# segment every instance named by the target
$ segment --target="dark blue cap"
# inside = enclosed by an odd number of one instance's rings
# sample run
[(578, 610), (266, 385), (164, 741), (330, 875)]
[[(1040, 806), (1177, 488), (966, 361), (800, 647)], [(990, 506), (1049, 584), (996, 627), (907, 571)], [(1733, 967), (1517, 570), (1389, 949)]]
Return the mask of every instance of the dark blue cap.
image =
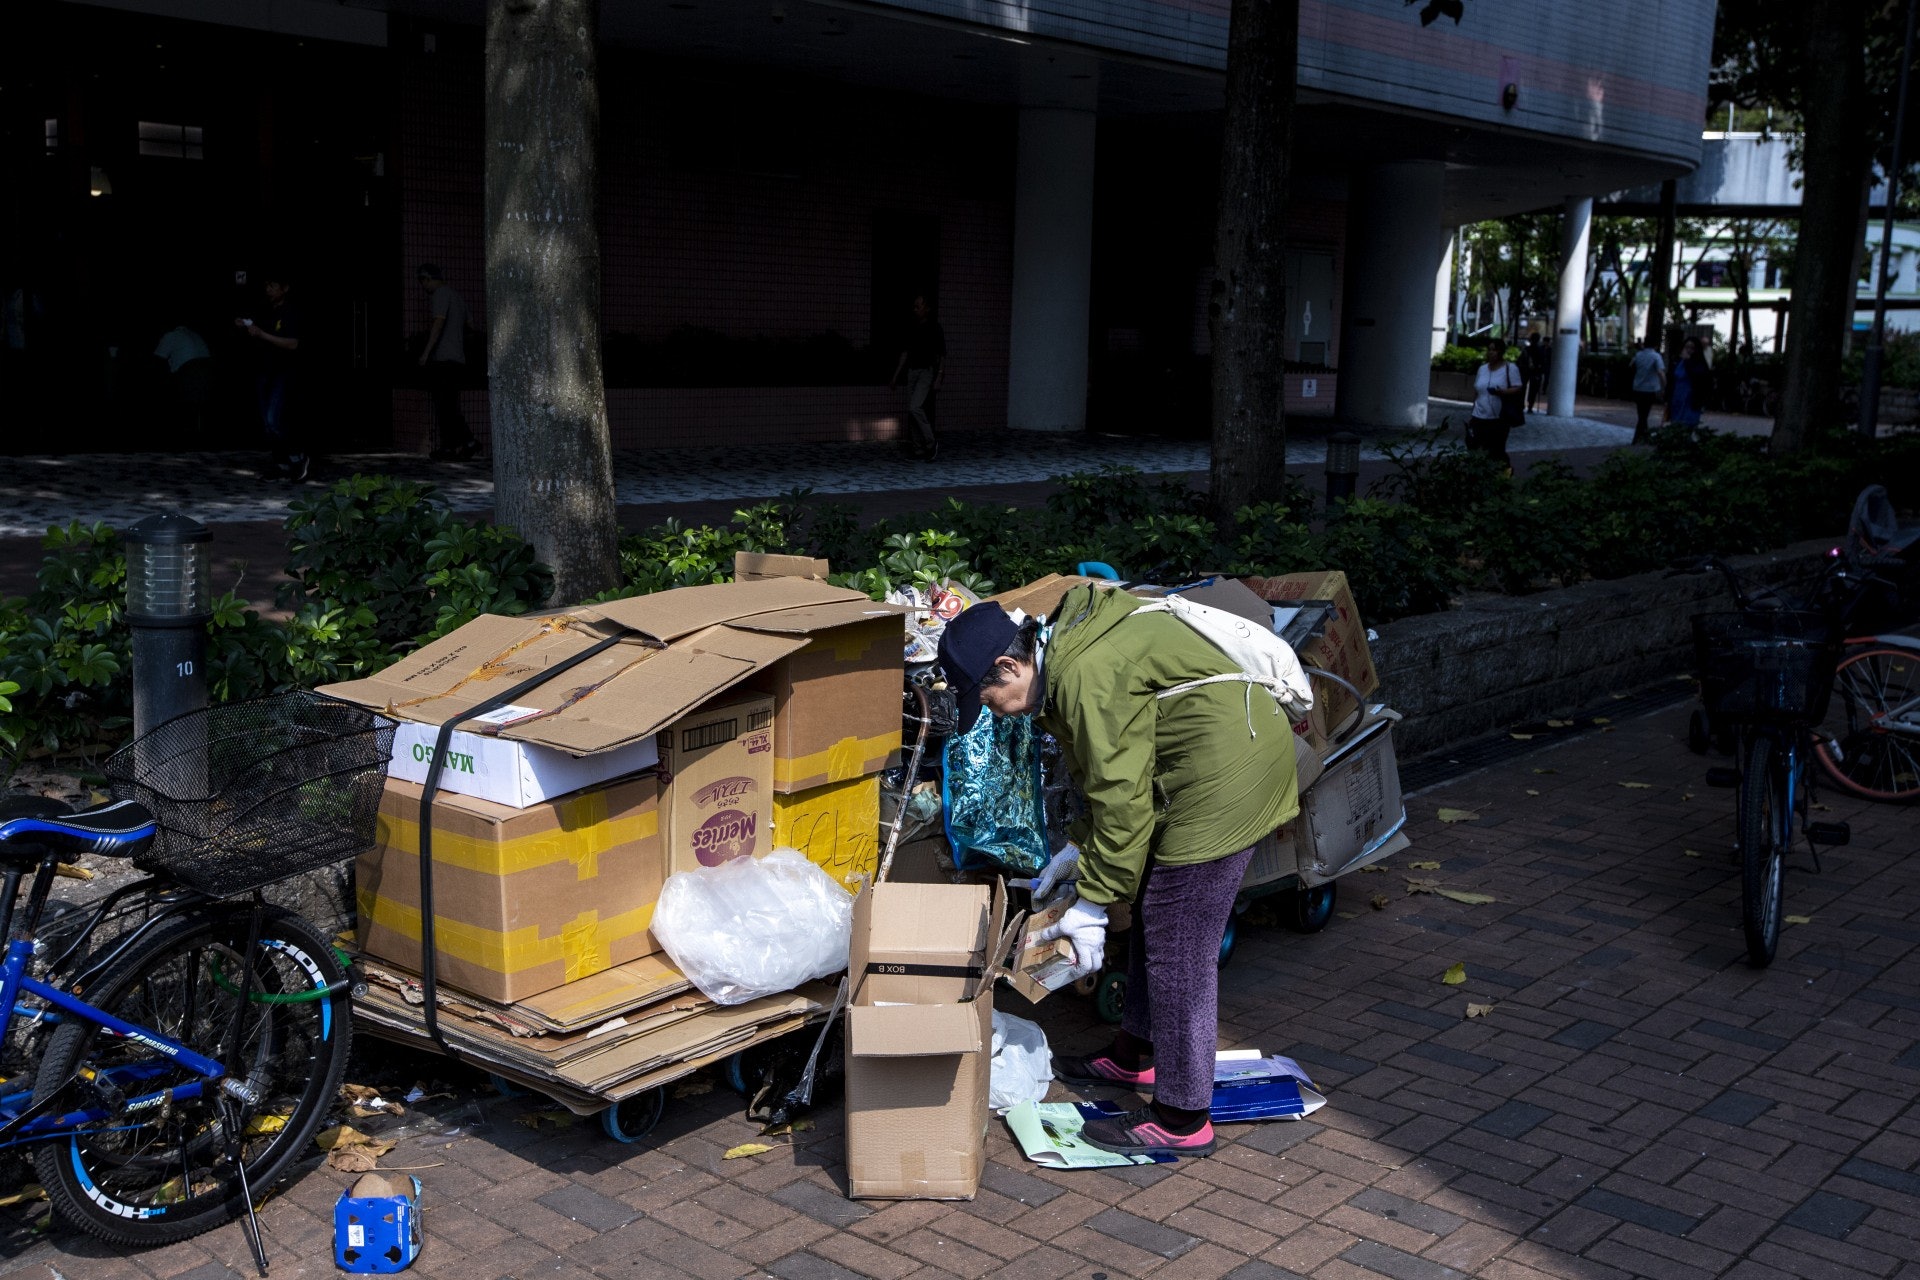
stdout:
[(981, 707), (981, 681), (1014, 641), (1019, 628), (1000, 604), (989, 601), (971, 606), (946, 625), (939, 642), (938, 657), (949, 687), (957, 698), (959, 732), (964, 735), (973, 727)]

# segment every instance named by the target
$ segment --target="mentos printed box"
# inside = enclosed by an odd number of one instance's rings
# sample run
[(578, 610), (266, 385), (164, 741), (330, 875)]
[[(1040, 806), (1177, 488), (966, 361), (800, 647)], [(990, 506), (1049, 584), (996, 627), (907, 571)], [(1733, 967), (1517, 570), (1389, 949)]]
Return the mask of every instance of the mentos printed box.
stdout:
[(761, 693), (718, 698), (661, 732), (658, 740), (665, 785), (662, 806), (666, 819), (669, 870), (674, 872), (718, 864), (737, 857), (763, 855), (773, 847), (772, 809), (774, 752), (773, 697)]

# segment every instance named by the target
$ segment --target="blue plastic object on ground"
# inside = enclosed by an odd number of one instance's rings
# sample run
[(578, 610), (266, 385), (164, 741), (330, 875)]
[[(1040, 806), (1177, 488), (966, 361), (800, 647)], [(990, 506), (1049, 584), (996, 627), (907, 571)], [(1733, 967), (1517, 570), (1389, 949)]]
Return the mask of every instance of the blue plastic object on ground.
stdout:
[(422, 1245), (419, 1216), (420, 1180), (410, 1176), (411, 1193), (356, 1195), (374, 1178), (378, 1185), (388, 1180), (372, 1173), (362, 1178), (336, 1202), (334, 1229), (336, 1264), (343, 1271), (358, 1274), (391, 1274), (406, 1270), (419, 1255)]

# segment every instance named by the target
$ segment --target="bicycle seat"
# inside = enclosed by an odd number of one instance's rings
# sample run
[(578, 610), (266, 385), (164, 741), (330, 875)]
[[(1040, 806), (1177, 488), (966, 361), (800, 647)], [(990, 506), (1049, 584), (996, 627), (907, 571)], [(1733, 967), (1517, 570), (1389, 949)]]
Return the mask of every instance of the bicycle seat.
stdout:
[(48, 848), (60, 854), (96, 853), (110, 856), (131, 857), (145, 850), (156, 834), (156, 823), (146, 808), (132, 801), (113, 801), (81, 812), (31, 814), (0, 819), (0, 855)]

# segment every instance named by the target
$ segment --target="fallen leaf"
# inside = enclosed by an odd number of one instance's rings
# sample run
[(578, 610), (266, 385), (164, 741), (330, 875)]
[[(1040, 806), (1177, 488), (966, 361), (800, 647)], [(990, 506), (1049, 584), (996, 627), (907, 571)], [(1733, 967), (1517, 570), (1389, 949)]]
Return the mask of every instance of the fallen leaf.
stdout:
[(1339, 918), (1349, 920), (1358, 918), (1356, 913), (1342, 911), (1336, 913)]
[(790, 1122), (766, 1127), (761, 1130), (762, 1136), (785, 1136), (810, 1131), (814, 1128), (814, 1121), (809, 1118), (800, 1118)]
[(1436, 870), (1440, 869), (1442, 864), (1438, 861), (1417, 861), (1409, 863), (1409, 868), (1413, 870)]
[(1526, 795), (1538, 797), (1541, 793), (1539, 790), (1530, 788), (1526, 790)]
[(1486, 1016), (1496, 1008), (1496, 1004), (1486, 1003), (1469, 1003), (1466, 1007), (1465, 1017), (1469, 1019)]
[(1457, 962), (1446, 970), (1439, 980), (1445, 985), (1460, 985), (1465, 982), (1466, 974), (1464, 962)]
[(82, 866), (62, 862), (57, 864), (56, 873), (59, 877), (84, 881), (93, 881), (96, 877), (95, 872)]
[(1815, 802), (1809, 806), (1813, 811), (1826, 812), (1832, 811), (1830, 806), (1824, 803)]
[(1405, 883), (1408, 894), (1432, 893), (1438, 888), (1438, 881), (1425, 878), (1408, 878)]
[(568, 1111), (561, 1109), (549, 1109), (522, 1114), (516, 1117), (517, 1123), (534, 1130), (567, 1128), (577, 1123), (579, 1117)]
[(1550, 719), (1546, 722), (1550, 727), (1559, 728), (1572, 727), (1575, 722), (1569, 719)]
[(675, 1086), (672, 1096), (676, 1099), (680, 1099), (703, 1095), (713, 1092), (713, 1080), (705, 1075), (697, 1075), (683, 1080)]
[(1377, 863), (1358, 868), (1362, 874), (1381, 873), (1390, 869), (1382, 864)]
[(1699, 851), (1688, 848), (1683, 850), (1683, 855), (1687, 857), (1696, 858), (1703, 857)]
[(773, 1149), (771, 1145), (759, 1143), (744, 1143), (729, 1149), (723, 1154), (723, 1159), (730, 1160), (754, 1156), (768, 1152)]
[(1390, 905), (1390, 899), (1384, 894), (1374, 894), (1370, 900), (1371, 907), (1376, 910), (1383, 910)]
[(1530, 740), (1536, 735), (1528, 733), (1510, 733), (1510, 738), (1515, 740), (1524, 741)]
[(288, 1117), (284, 1115), (272, 1114), (263, 1114), (252, 1117), (246, 1124), (243, 1131), (246, 1136), (264, 1136), (279, 1132), (285, 1128)]
[(1654, 789), (1653, 784), (1648, 784), (1643, 782), (1631, 781), (1624, 781), (1618, 785), (1628, 789)]
[(1482, 905), (1496, 902), (1498, 900), (1492, 896), (1480, 893), (1446, 888), (1435, 888), (1432, 892), (1456, 902), (1471, 905)]
[(1472, 821), (1477, 821), (1479, 817), (1478, 812), (1463, 809), (1440, 807), (1437, 813), (1438, 820), (1444, 823), (1454, 823)]
[(1606, 717), (1594, 717), (1592, 723), (1596, 725), (1607, 725), (1611, 723), (1610, 719)]
[(1812, 924), (1812, 917), (1797, 915), (1788, 915), (1783, 917), (1784, 923), (1794, 925)]
[(395, 1144), (392, 1140), (372, 1137), (354, 1129), (349, 1125), (342, 1124), (322, 1132), (315, 1137), (315, 1143), (328, 1153), (327, 1166), (337, 1171), (351, 1173), (362, 1173), (371, 1171), (377, 1167), (377, 1160), (392, 1150)]
[(46, 1199), (47, 1195), (43, 1187), (37, 1183), (27, 1183), (18, 1190), (0, 1198), (0, 1207), (9, 1207), (19, 1204)]
[(1620, 693), (1610, 693), (1609, 697), (1613, 700), (1627, 700), (1631, 695)]
[(1694, 798), (1694, 793), (1687, 792), (1689, 793), (1683, 793), (1680, 798), (1683, 800), (1690, 800)]
[(1558, 770), (1551, 768), (1543, 768), (1537, 767), (1532, 769), (1532, 772), (1537, 775), (1549, 775), (1556, 774)]

